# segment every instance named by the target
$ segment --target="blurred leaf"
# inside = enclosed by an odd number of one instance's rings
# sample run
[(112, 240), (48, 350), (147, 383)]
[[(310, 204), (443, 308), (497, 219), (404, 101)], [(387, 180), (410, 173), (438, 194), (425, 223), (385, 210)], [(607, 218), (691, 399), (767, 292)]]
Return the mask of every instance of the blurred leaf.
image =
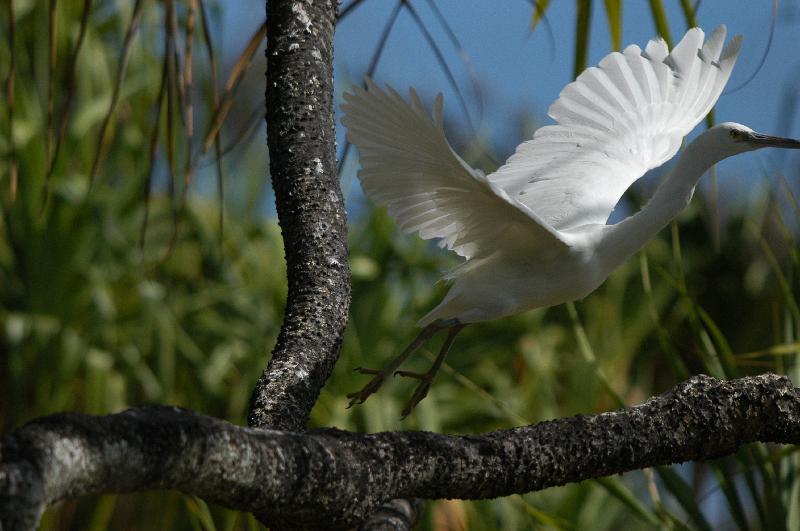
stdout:
[(354, 278), (355, 279), (367, 281), (375, 279), (380, 274), (380, 267), (377, 262), (365, 255), (351, 255), (350, 262), (351, 272)]
[(590, 40), (591, 14), (592, 9), (591, 0), (576, 0), (577, 7), (576, 12), (575, 52), (575, 59), (573, 73), (573, 79), (576, 79), (581, 72), (587, 68), (588, 49)]
[(207, 504), (200, 498), (194, 496), (186, 498), (186, 505), (188, 508), (190, 513), (196, 520), (197, 524), (196, 528), (205, 531), (216, 531), (217, 529)]
[(103, 531), (109, 529), (110, 521), (117, 503), (118, 497), (117, 495), (107, 495), (103, 496), (100, 496), (96, 505), (91, 522), (87, 528), (88, 531)]
[(720, 488), (724, 495), (731, 515), (738, 526), (742, 531), (746, 531), (750, 529), (750, 525), (740, 497), (737, 491), (735, 483), (735, 476), (729, 475), (724, 467), (718, 464), (712, 464), (712, 468)]
[(707, 531), (711, 531), (712, 527), (703, 514), (697, 502), (695, 493), (689, 484), (684, 481), (673, 469), (665, 467), (657, 467), (656, 469), (661, 480), (667, 489), (675, 498), (687, 514), (693, 523), (696, 529)]
[(691, 0), (680, 0), (681, 7), (684, 15), (685, 22), (689, 28), (698, 27), (698, 24), (696, 16), (695, 6)]
[(533, 31), (541, 20), (543, 19), (550, 4), (550, 0), (533, 0), (533, 13), (532, 18), (530, 24), (530, 30)]
[(662, 0), (649, 0), (650, 2), (651, 11), (657, 34), (661, 36), (666, 42), (670, 49), (674, 46), (669, 27), (669, 22), (663, 4)]
[(611, 44), (613, 49), (618, 51), (621, 50), (622, 44), (622, 24), (623, 20), (622, 13), (622, 0), (604, 0), (605, 4), (605, 8), (608, 20), (608, 24), (611, 37)]
[(727, 378), (732, 379), (738, 376), (737, 364), (730, 346), (724, 335), (708, 313), (702, 308), (698, 306), (697, 311), (700, 318), (705, 326), (709, 330), (717, 348), (721, 353), (719, 357), (723, 369)]
[(612, 495), (626, 506), (637, 516), (650, 526), (655, 527), (659, 525), (660, 521), (656, 514), (652, 510), (647, 508), (621, 481), (614, 477), (607, 477), (594, 480)]

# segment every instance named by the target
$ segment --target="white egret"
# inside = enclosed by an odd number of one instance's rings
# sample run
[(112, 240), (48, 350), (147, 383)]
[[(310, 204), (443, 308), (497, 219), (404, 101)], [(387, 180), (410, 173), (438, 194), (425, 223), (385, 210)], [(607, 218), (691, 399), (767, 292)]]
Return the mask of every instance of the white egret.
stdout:
[(443, 134), (442, 95), (436, 98), (431, 119), (413, 88), (410, 104), (388, 86), (386, 92), (368, 80), (367, 89), (355, 88), (342, 106), (349, 141), (358, 146), (362, 168), (358, 174), (365, 193), (375, 202), (386, 207), (404, 232), (441, 240), (440, 244), (466, 259), (444, 277), (452, 283), (443, 301), (418, 322), (423, 329), (413, 343), (383, 370), (358, 369), (375, 377), (361, 391), (349, 395), (352, 404), (363, 402), (415, 350), (440, 329), (451, 329), (430, 371), (422, 374), (397, 371), (421, 380), (402, 414), (406, 415), (424, 397), (456, 334), (467, 324), (580, 299), (591, 293), (617, 268), (664, 228), (689, 202), (699, 179), (709, 167), (729, 156), (765, 147), (800, 148), (800, 141), (763, 135), (737, 123), (724, 123), (706, 130), (685, 148), (676, 165), (641, 211), (611, 225), (607, 220), (626, 189), (646, 172), (661, 165), (676, 155), (685, 136), (708, 114), (726, 84), (740, 48), (741, 36), (735, 37), (723, 50), (726, 28), (720, 25), (705, 41), (702, 29), (691, 28), (671, 52), (662, 38), (651, 40), (643, 51), (636, 44), (606, 56), (597, 67), (589, 68), (563, 90), (547, 114), (558, 123), (537, 129), (532, 139), (521, 144), (503, 166), (489, 175), (470, 167), (452, 149)]

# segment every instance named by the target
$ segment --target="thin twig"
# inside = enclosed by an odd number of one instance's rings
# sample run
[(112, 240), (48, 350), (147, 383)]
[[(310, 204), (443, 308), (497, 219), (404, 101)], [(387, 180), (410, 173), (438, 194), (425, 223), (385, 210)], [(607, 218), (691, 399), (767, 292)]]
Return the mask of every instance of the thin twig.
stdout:
[(9, 20), (8, 43), (10, 54), (9, 68), (6, 80), (6, 97), (8, 113), (8, 131), (9, 153), (9, 193), (11, 201), (15, 201), (18, 187), (18, 182), (16, 148), (14, 137), (14, 119), (15, 97), (15, 69), (16, 61), (15, 38), (16, 29), (15, 16), (16, 16), (14, 0), (9, 0), (7, 6)]
[[(174, 45), (173, 21), (174, 17), (174, 0), (165, 0), (165, 9), (167, 20), (165, 27), (165, 57), (167, 72), (166, 94), (167, 98), (166, 114), (167, 164), (169, 176), (169, 193), (173, 222), (172, 232), (166, 249), (159, 261), (162, 262), (171, 256), (177, 242), (179, 219), (179, 213), (177, 187), (176, 153), (175, 136), (174, 113), (176, 102), (176, 93), (179, 89), (180, 84), (177, 79), (177, 55), (171, 52)], [(180, 103), (178, 102), (178, 114), (180, 115)]]
[[(365, 75), (367, 77), (373, 77), (375, 71), (381, 58), (390, 34), (396, 22), (403, 4), (403, 0), (398, 0), (393, 10), (390, 14), (379, 38), (378, 43), (372, 55), (367, 69)], [(352, 146), (346, 138), (340, 157), (338, 155), (337, 174), (341, 174), (343, 168)], [(367, 84), (362, 80), (363, 86)], [(351, 6), (357, 3), (355, 1)], [(342, 18), (340, 14), (339, 21)]]
[(186, 152), (184, 174), (183, 202), (185, 202), (187, 192), (192, 182), (195, 171), (192, 161), (193, 141), (194, 132), (193, 123), (193, 110), (191, 93), (193, 88), (193, 70), (192, 66), (193, 54), (193, 43), (195, 23), (195, 14), (197, 7), (197, 0), (189, 0), (187, 5), (186, 24), (184, 68), (183, 70), (184, 114), (184, 119), (186, 135)]
[(767, 42), (761, 58), (756, 68), (743, 82), (723, 92), (723, 96), (735, 93), (746, 86), (754, 80), (764, 65), (765, 65), (768, 54), (771, 49), (773, 40), (775, 34), (778, 12), (778, 0), (773, 0), (772, 5), (772, 17)]
[(122, 86), (132, 46), (133, 40), (136, 35), (142, 14), (142, 8), (144, 4), (144, 0), (136, 0), (133, 10), (133, 13), (123, 42), (116, 74), (111, 100), (107, 111), (100, 128), (95, 156), (89, 174), (89, 185), (90, 189), (94, 184), (96, 177), (102, 158), (104, 150), (106, 134), (112, 117), (120, 96)]
[(49, 26), (48, 36), (49, 40), (49, 57), (47, 75), (47, 105), (46, 128), (46, 155), (48, 163), (48, 167), (51, 164), (54, 140), (54, 80), (56, 76), (57, 52), (57, 0), (50, 0), (49, 7), (49, 16), (48, 20)]
[(140, 231), (140, 249), (144, 251), (149, 219), (153, 175), (155, 170), (162, 106), (166, 91), (168, 71), (168, 60), (165, 55), (163, 61), (161, 81), (155, 106), (153, 126), (151, 130), (149, 145), (149, 159), (148, 172), (144, 182), (143, 188), (144, 206), (145, 209), (143, 222)]
[(64, 98), (57, 117), (58, 133), (52, 155), (49, 161), (46, 176), (42, 210), (47, 202), (48, 185), (55, 167), (66, 133), (68, 117), (76, 91), (75, 86), (77, 59), (87, 32), (89, 15), (91, 11), (93, 0), (84, 0), (78, 35), (74, 48), (69, 56), (69, 62), (65, 74), (65, 78), (61, 92)]
[(403, 5), (410, 14), (417, 25), (434, 54), (437, 61), (443, 70), (458, 99), (468, 126), (472, 133), (475, 134), (475, 126), (471, 119), (466, 100), (461, 90), (440, 49), (430, 33), (420, 15), (408, 0), (403, 0)]
[(207, 152), (218, 133), (231, 107), (235, 93), (253, 57), (259, 46), (266, 36), (267, 30), (267, 22), (265, 21), (251, 37), (246, 47), (240, 56), (229, 77), (218, 106), (217, 106), (204, 140), (201, 154)]
[(430, 8), (445, 30), (445, 32), (455, 48), (456, 48), (460, 57), (466, 68), (475, 93), (478, 109), (478, 124), (483, 120), (484, 109), (483, 91), (478, 74), (464, 46), (463, 46), (446, 18), (438, 7), (434, 0), (426, 0)]
[[(211, 114), (213, 114), (219, 105), (218, 82), (218, 66), (207, 15), (203, 0), (198, 0), (202, 23), (203, 36), (210, 62), (210, 84), (212, 100)], [(218, 222), (219, 228), (219, 237), (220, 256), (222, 256), (222, 243), (224, 223), (224, 183), (221, 150), (221, 130), (214, 138), (215, 162), (217, 177), (217, 189), (219, 204), (219, 218)]]

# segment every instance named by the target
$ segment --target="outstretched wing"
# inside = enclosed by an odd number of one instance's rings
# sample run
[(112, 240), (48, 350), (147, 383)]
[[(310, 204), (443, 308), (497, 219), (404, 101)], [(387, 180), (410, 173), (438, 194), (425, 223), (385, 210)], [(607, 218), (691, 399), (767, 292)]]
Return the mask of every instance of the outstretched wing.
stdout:
[(362, 167), (358, 174), (364, 191), (375, 202), (385, 206), (405, 233), (417, 232), (423, 239), (440, 238), (440, 243), (468, 259), (488, 255), (499, 247), (501, 242), (522, 244), (529, 247), (564, 245), (555, 231), (544, 223), (524, 205), (511, 198), (500, 188), (490, 183), (482, 173), (469, 167), (451, 148), (443, 134), (442, 97), (437, 97), (431, 119), (413, 88), (410, 105), (389, 86), (386, 92), (367, 79), (368, 90), (358, 87), (353, 92), (344, 94), (342, 123), (346, 125), (348, 140), (358, 147)]
[(500, 169), (487, 177), (490, 182), (503, 188), (509, 196), (525, 204), (544, 221), (559, 230), (590, 224), (604, 224), (625, 190), (648, 170), (657, 167), (673, 157), (680, 147), (682, 140), (710, 111), (728, 80), (741, 44), (740, 36), (735, 37), (723, 51), (726, 29), (722, 25), (704, 42), (704, 32), (698, 28), (690, 29), (671, 53), (662, 39), (651, 40), (644, 51), (634, 45), (606, 56), (597, 67), (588, 68), (575, 81), (564, 88), (548, 113), (558, 124), (537, 129), (532, 140), (523, 143)]

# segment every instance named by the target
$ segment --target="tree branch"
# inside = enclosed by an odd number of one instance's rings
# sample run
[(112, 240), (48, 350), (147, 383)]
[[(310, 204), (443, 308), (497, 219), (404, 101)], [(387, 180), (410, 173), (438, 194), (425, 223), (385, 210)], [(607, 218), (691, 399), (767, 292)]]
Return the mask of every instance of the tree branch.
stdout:
[(148, 407), (102, 417), (63, 413), (39, 419), (4, 437), (0, 446), (0, 525), (3, 530), (34, 529), (45, 505), (58, 500), (93, 493), (173, 488), (236, 509), (264, 514), (271, 525), (290, 528), (346, 528), (363, 522), (379, 504), (394, 498), (494, 498), (662, 464), (713, 458), (734, 452), (741, 445), (755, 441), (800, 444), (800, 392), (785, 376), (763, 375), (725, 382), (700, 375), (639, 406), (596, 415), (567, 418), (475, 436), (451, 436), (422, 432), (353, 433), (330, 429), (298, 433), (243, 428), (180, 408)]
[[(350, 276), (347, 244), (346, 215), (335, 163), (335, 125), (333, 107), (333, 38), (339, 3), (334, 0), (291, 2), (267, 0), (267, 19), (270, 25), (267, 48), (269, 78), (267, 83), (266, 100), (270, 168), (279, 219), (285, 242), (288, 284), (287, 305), (281, 330), (269, 364), (257, 383), (252, 396), (248, 422), (252, 427), (303, 431), (311, 410), (339, 355), (350, 302)], [(393, 522), (395, 529), (410, 529), (421, 514), (424, 502), (399, 500), (373, 515), (371, 529)]]
[(267, 51), (269, 77), (266, 91), (268, 140), (271, 176), (276, 197), (277, 212), (285, 243), (288, 286), (287, 306), (281, 330), (269, 364), (259, 380), (252, 396), (248, 421), (251, 426), (299, 431), (304, 428), (311, 410), (338, 357), (350, 302), (350, 279), (345, 208), (336, 173), (333, 103), (333, 33), (337, 10), (337, 0), (267, 1), (269, 29)]

